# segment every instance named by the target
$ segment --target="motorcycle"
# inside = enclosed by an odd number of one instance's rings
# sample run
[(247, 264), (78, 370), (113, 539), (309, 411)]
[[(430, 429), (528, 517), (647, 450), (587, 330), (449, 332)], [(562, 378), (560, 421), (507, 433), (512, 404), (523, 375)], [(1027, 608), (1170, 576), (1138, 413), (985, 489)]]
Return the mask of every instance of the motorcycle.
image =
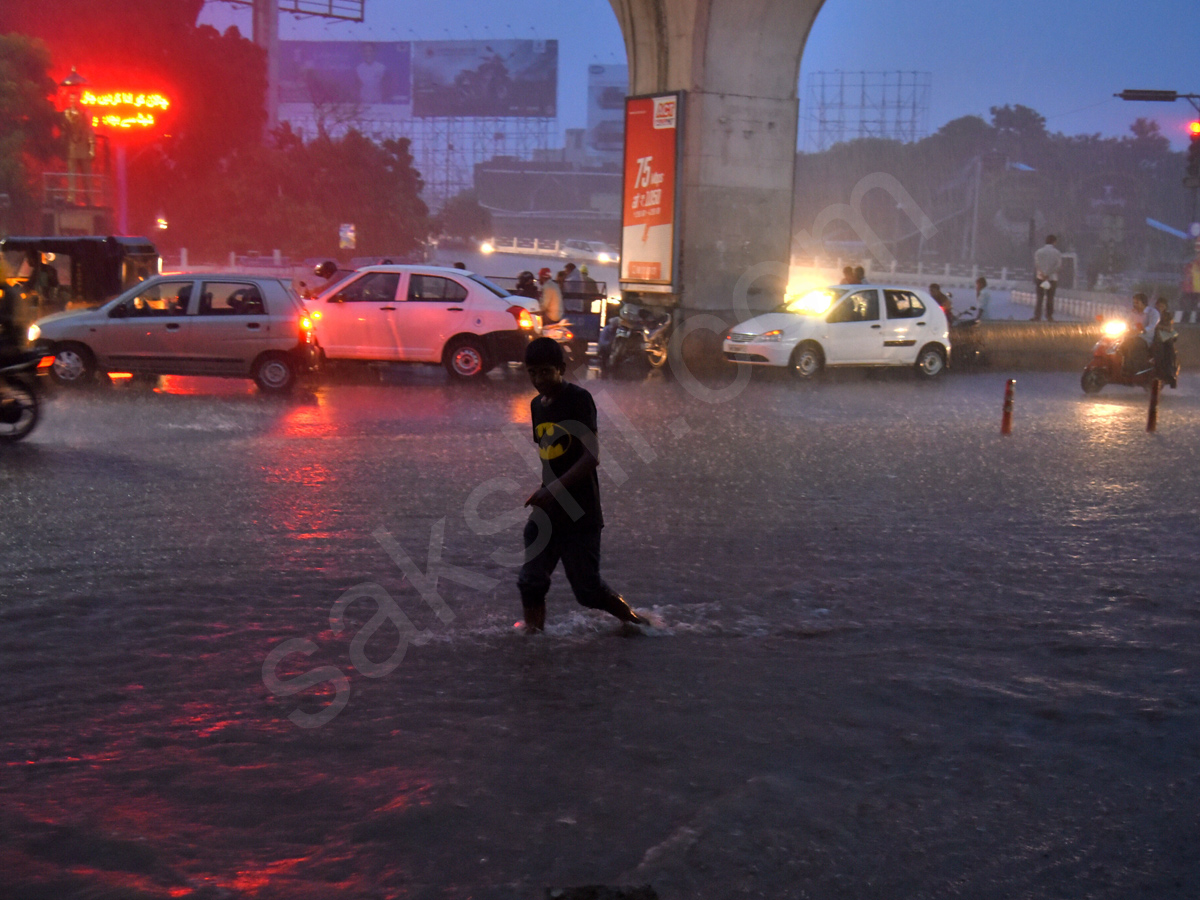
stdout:
[(587, 342), (577, 338), (571, 327), (571, 322), (567, 319), (562, 319), (555, 323), (542, 326), (541, 335), (555, 340), (563, 349), (567, 365), (572, 368), (587, 363)]
[(602, 335), (600, 354), (602, 374), (608, 376), (635, 360), (643, 360), (653, 369), (660, 369), (667, 364), (669, 342), (673, 320), (670, 311), (657, 311), (624, 303), (616, 320), (604, 329), (610, 334)]
[(0, 442), (16, 442), (28, 436), (37, 424), (40, 412), (38, 398), (37, 373), (38, 369), (48, 369), (53, 363), (54, 357), (35, 352), (22, 354), (0, 362)]
[(1108, 383), (1149, 388), (1153, 380), (1160, 380), (1173, 388), (1177, 387), (1180, 365), (1175, 352), (1175, 341), (1178, 334), (1173, 330), (1166, 332), (1159, 330), (1159, 338), (1151, 347), (1152, 355), (1141, 371), (1127, 372), (1125, 344), (1128, 326), (1123, 320), (1111, 320), (1103, 324), (1101, 338), (1094, 347), (1092, 360), (1087, 364), (1081, 377), (1081, 386), (1084, 392), (1090, 394), (1098, 393)]
[(987, 365), (987, 356), (981, 332), (981, 322), (982, 316), (980, 310), (973, 306), (963, 313), (955, 316), (950, 323), (950, 332), (954, 363), (966, 367), (982, 367)]

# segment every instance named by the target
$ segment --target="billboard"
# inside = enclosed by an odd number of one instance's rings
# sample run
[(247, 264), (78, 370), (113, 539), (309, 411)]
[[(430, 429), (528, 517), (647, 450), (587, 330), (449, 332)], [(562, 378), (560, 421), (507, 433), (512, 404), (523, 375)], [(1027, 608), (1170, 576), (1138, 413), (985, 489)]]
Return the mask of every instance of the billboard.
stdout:
[(419, 117), (531, 117), (550, 118), (556, 116), (557, 66), (557, 40), (465, 41), (413, 41), (412, 71), (413, 114)]
[(337, 41), (280, 41), (280, 103), (380, 105), (411, 105), (411, 44), (406, 41), (379, 42)]
[(624, 143), (624, 115), (628, 81), (628, 65), (589, 65), (586, 149), (589, 155), (613, 161), (620, 161)]
[(676, 244), (676, 184), (680, 134), (681, 93), (628, 98), (625, 105), (625, 145), (622, 213), (621, 283), (633, 288), (671, 290), (675, 276)]

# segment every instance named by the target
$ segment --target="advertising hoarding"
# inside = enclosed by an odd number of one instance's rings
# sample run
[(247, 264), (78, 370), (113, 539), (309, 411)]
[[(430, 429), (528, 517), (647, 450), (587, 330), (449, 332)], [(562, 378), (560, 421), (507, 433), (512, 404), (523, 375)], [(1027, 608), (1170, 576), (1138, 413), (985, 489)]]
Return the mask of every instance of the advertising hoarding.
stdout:
[(419, 117), (528, 117), (551, 118), (556, 115), (557, 69), (557, 40), (465, 41), (413, 41), (412, 71), (413, 113)]
[(624, 144), (624, 123), (625, 101), (628, 84), (628, 65), (591, 64), (589, 68), (586, 149), (589, 155), (616, 162), (620, 160)]
[(625, 106), (625, 143), (622, 215), (621, 281), (623, 286), (648, 290), (672, 290), (676, 272), (677, 222), (676, 186), (681, 126), (681, 93), (627, 98)]
[(379, 42), (337, 41), (280, 41), (280, 102), (312, 104), (396, 105), (407, 106), (411, 104), (411, 43), (406, 41)]

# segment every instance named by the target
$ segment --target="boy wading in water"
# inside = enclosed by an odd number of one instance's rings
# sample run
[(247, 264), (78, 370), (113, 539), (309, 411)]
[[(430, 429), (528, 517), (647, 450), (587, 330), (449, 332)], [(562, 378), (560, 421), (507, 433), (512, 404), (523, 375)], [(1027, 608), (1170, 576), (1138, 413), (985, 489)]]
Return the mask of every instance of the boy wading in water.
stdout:
[(527, 633), (541, 632), (545, 625), (545, 600), (553, 572), (560, 560), (578, 602), (588, 608), (603, 610), (625, 622), (647, 625), (649, 620), (632, 610), (622, 597), (604, 582), (599, 574), (602, 515), (597, 474), (598, 470), (597, 410), (589, 391), (564, 380), (565, 363), (562, 349), (556, 341), (544, 337), (533, 340), (526, 348), (525, 360), (530, 379), (539, 393), (530, 403), (533, 433), (543, 465), (542, 485), (524, 503), (534, 508), (524, 530), (525, 560), (518, 579)]

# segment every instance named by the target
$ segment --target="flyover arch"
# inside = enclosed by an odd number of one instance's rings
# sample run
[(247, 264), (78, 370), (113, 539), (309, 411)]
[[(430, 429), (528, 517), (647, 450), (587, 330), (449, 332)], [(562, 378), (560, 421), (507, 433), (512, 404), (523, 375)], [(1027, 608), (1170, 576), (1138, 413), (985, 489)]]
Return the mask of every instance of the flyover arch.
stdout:
[[(677, 189), (680, 195), (680, 290), (673, 298), (686, 317), (700, 313), (722, 315), (732, 324), (748, 303), (752, 310), (767, 309), (780, 301), (790, 257), (793, 195), (798, 121), (798, 79), (803, 48), (824, 0), (611, 0), (626, 43), (632, 95), (684, 90), (683, 136)], [(719, 337), (711, 333), (692, 350), (706, 358), (719, 358)]]

